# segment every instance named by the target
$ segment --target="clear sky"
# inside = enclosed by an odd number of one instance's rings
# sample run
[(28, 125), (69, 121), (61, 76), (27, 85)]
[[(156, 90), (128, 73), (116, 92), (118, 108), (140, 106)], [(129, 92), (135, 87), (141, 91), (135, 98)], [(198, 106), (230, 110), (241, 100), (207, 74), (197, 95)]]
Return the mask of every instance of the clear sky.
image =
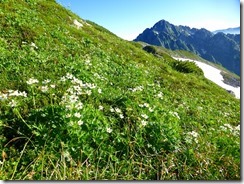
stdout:
[(240, 0), (55, 0), (59, 3), (84, 19), (92, 21), (104, 27), (118, 36), (124, 39), (130, 40), (134, 39), (147, 28), (151, 28), (158, 21), (163, 19), (175, 25), (185, 25), (193, 28), (204, 28), (210, 31), (235, 27), (240, 26)]

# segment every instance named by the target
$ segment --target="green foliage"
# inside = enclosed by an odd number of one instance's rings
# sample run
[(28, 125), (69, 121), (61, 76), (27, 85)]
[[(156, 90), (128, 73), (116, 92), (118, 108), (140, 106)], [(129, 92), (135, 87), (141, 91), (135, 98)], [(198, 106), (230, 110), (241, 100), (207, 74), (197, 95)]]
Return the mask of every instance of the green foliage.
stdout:
[[(182, 64), (179, 69), (172, 69), (172, 63), (177, 63), (167, 54), (157, 57), (142, 50), (138, 43), (124, 41), (100, 26), (92, 22), (83, 20), (51, 0), (40, 1), (36, 0), (20, 1), (5, 0), (0, 3), (1, 28), (0, 49), (0, 148), (2, 155), (0, 162), (0, 179), (5, 180), (96, 180), (108, 179), (115, 180), (182, 180), (186, 179), (203, 180), (209, 180), (240, 179), (240, 106), (239, 101), (201, 75), (185, 75), (186, 71), (201, 74), (193, 64)], [(74, 20), (79, 21), (83, 26), (78, 28), (74, 25)]]
[(181, 62), (183, 61), (174, 60), (174, 61), (169, 63), (170, 66), (174, 69), (180, 72), (185, 73), (192, 73), (200, 75), (203, 75), (203, 71), (193, 62), (187, 61)]
[(143, 46), (143, 50), (147, 51), (149, 53), (156, 54), (156, 49), (152, 46), (148, 45), (144, 47)]

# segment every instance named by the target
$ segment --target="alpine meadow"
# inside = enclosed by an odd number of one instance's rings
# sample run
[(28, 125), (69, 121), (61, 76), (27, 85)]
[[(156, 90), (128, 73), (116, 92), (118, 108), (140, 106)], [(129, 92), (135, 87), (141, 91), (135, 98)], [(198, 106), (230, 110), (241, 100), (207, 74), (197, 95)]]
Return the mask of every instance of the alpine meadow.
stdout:
[(89, 20), (84, 20), (60, 5), (54, 0), (0, 0), (0, 149), (1, 153), (0, 164), (0, 180), (7, 180), (240, 180), (240, 100), (204, 77), (202, 70), (192, 62), (180, 62), (172, 58), (169, 51), (158, 54), (148, 52), (143, 49), (141, 43), (123, 40), (104, 28)]

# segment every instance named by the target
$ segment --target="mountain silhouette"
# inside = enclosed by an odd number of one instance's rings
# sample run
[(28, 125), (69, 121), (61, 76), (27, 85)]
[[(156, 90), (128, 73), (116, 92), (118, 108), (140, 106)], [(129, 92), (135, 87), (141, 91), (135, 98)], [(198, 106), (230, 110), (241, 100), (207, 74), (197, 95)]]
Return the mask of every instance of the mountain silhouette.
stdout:
[(134, 41), (142, 41), (150, 44), (164, 47), (168, 49), (175, 50), (185, 50), (190, 51), (196, 54), (209, 61), (220, 64), (227, 69), (239, 75), (240, 75), (240, 34), (226, 34), (219, 32), (215, 34), (203, 28), (201, 29), (191, 28), (187, 26), (176, 26), (163, 19), (155, 24), (152, 28), (148, 28), (143, 31)]

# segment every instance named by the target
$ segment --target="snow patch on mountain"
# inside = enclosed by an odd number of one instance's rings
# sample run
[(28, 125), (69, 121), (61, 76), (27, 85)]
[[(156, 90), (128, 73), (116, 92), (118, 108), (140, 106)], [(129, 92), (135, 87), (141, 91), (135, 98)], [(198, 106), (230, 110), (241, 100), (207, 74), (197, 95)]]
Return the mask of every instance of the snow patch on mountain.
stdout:
[(218, 69), (205, 63), (198, 61), (184, 58), (180, 58), (172, 57), (175, 59), (181, 61), (190, 61), (195, 62), (197, 66), (201, 68), (203, 70), (204, 74), (205, 77), (218, 85), (223, 88), (227, 90), (232, 91), (235, 95), (236, 98), (240, 99), (240, 87), (234, 87), (230, 85), (228, 85), (223, 82), (224, 80), (223, 76), (221, 74), (221, 70)]

